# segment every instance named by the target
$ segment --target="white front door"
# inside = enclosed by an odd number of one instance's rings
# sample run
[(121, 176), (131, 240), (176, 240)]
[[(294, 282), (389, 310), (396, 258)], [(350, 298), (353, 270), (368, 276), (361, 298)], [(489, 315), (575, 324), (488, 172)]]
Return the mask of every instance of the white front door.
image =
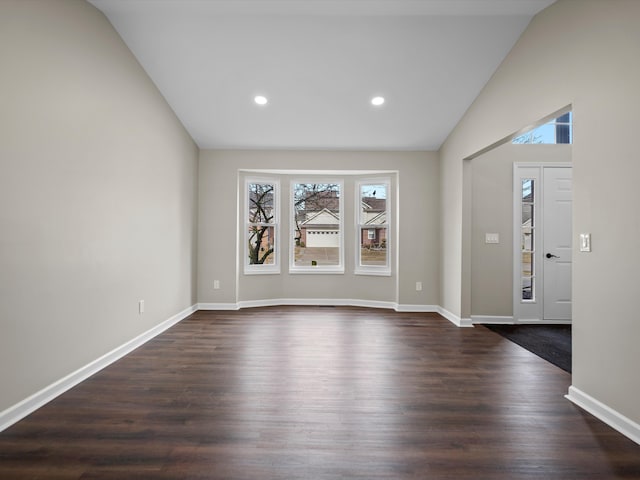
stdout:
[(543, 168), (543, 269), (543, 319), (548, 320), (571, 320), (572, 227), (572, 168), (564, 168)]
[(551, 322), (565, 323), (571, 320), (572, 192), (572, 171), (570, 165), (548, 164), (515, 164), (514, 172), (514, 321), (522, 323)]

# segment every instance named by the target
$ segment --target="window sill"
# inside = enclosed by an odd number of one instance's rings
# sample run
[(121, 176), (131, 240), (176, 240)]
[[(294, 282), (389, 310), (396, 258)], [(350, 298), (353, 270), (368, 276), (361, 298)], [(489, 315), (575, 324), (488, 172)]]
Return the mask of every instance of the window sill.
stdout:
[(343, 275), (345, 272), (344, 267), (339, 266), (333, 267), (322, 266), (310, 267), (295, 267), (291, 266), (289, 270), (289, 274), (312, 274), (310, 275), (319, 274), (328, 274)]
[(245, 267), (244, 272), (245, 275), (266, 275), (270, 274), (273, 275), (277, 275), (281, 273), (280, 268), (278, 267), (271, 267), (261, 268), (259, 267), (255, 268)]
[(391, 277), (391, 270), (387, 268), (373, 269), (375, 268), (364, 268), (356, 268), (353, 275), (374, 276), (382, 276)]

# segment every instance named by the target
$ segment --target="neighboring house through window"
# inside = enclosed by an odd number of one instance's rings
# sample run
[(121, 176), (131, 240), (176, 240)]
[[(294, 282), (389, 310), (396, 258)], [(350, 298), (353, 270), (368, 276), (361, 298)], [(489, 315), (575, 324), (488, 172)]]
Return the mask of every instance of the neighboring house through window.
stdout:
[(358, 237), (357, 251), (356, 274), (383, 275), (390, 275), (389, 248), (389, 232), (390, 182), (388, 178), (356, 182), (357, 197), (355, 202), (358, 207), (356, 218)]
[(321, 180), (310, 177), (305, 179), (292, 182), (291, 210), (292, 214), (292, 236), (294, 240), (291, 250), (290, 269), (291, 273), (344, 273), (343, 250), (343, 226), (341, 193), (343, 189), (343, 180)]

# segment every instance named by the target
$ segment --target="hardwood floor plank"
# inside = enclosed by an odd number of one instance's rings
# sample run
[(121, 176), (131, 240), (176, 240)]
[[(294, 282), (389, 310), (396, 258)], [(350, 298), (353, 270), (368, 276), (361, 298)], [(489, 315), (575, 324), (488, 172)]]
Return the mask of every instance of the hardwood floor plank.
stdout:
[(541, 479), (640, 478), (640, 447), (563, 398), (570, 384), (570, 375), (487, 329), (459, 329), (438, 315), (362, 308), (271, 307), (229, 312), (198, 312), (0, 434), (0, 479), (113, 479), (117, 478), (192, 479)]

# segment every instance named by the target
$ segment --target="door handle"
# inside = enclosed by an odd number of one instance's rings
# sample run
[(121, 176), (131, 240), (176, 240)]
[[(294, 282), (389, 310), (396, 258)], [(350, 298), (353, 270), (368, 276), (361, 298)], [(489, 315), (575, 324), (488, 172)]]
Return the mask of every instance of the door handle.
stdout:
[(548, 253), (545, 255), (547, 259), (556, 258), (560, 258), (559, 256), (549, 253)]

